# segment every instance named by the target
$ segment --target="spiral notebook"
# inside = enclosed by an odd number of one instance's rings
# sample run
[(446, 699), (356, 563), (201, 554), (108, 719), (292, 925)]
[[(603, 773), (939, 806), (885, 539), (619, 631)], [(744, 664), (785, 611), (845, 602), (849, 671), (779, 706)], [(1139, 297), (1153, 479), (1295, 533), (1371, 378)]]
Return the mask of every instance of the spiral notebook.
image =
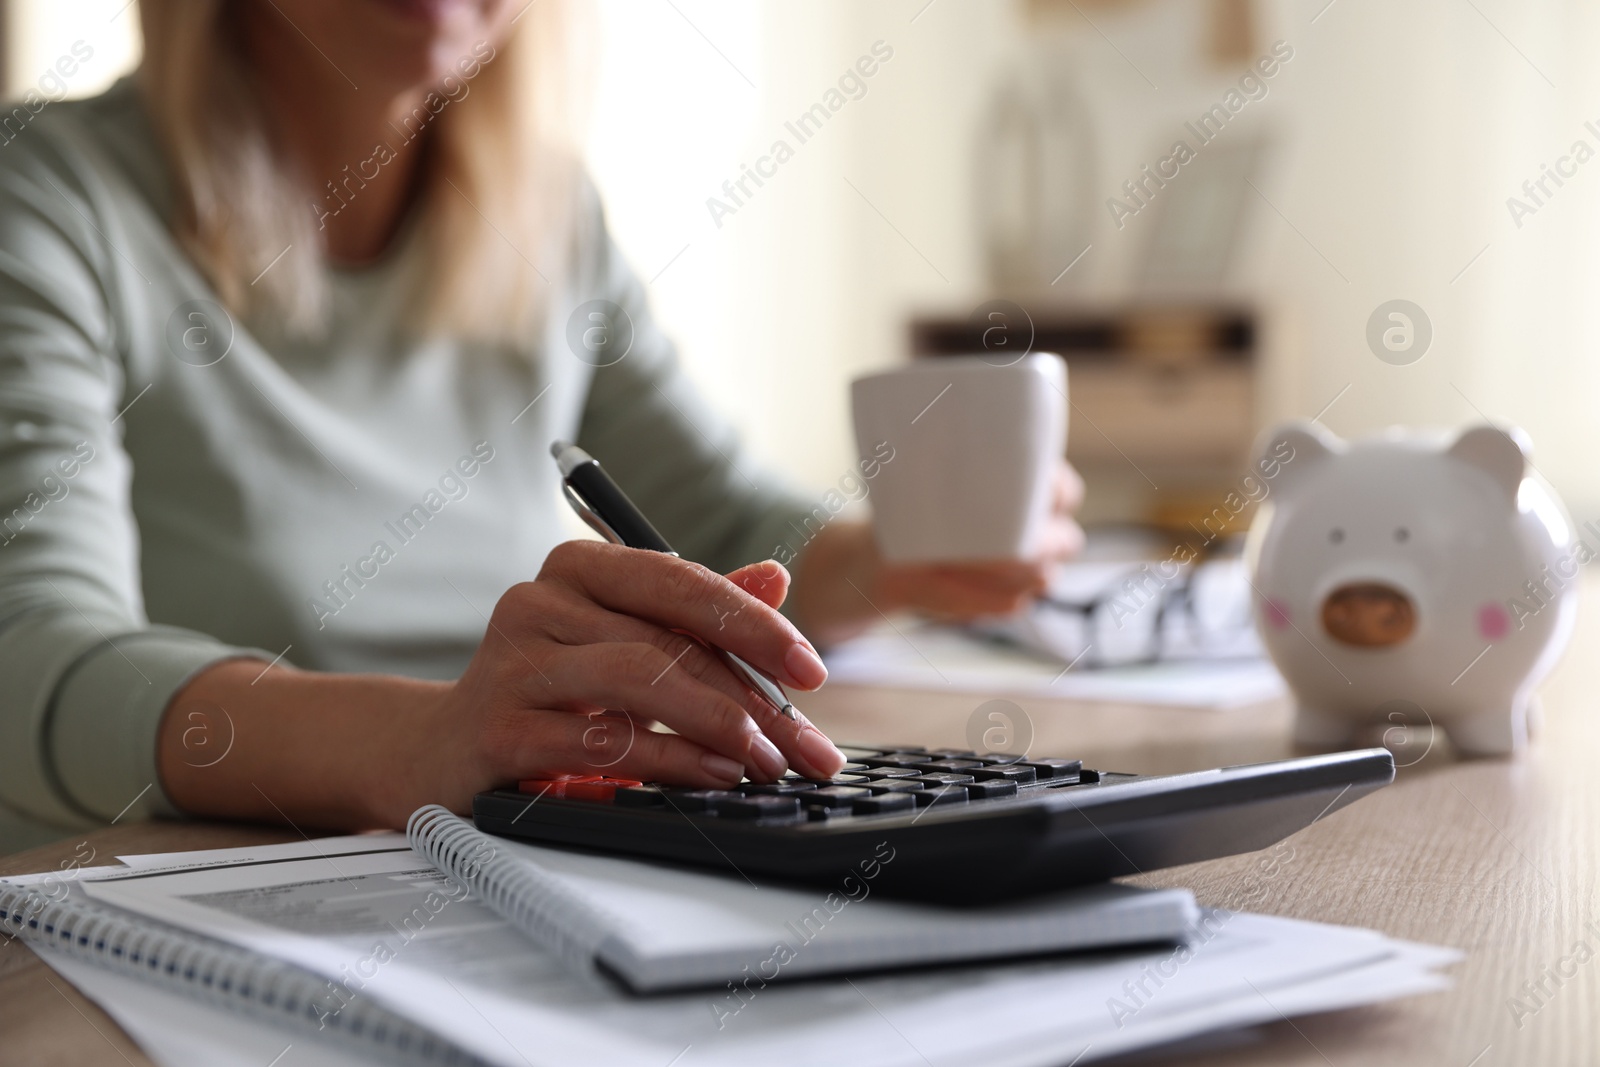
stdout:
[(442, 871), (482, 896), (487, 904), (577, 971), (599, 967), (639, 993), (715, 985), (764, 971), (782, 980), (836, 973), (1057, 953), (1131, 944), (1178, 941), (1197, 919), (1198, 907), (1188, 889), (1154, 890), (1107, 884), (980, 908), (958, 908), (886, 899), (873, 893), (873, 878), (896, 857), (886, 841), (840, 870), (831, 889), (753, 883), (738, 874), (724, 875), (622, 858), (561, 850), (488, 836), (442, 808), (431, 807), (414, 814), (409, 831), (412, 847)]

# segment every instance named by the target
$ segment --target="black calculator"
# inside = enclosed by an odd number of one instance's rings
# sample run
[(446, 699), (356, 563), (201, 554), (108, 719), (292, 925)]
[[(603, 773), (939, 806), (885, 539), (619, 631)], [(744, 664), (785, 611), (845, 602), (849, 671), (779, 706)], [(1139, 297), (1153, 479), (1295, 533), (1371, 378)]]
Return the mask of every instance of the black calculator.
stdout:
[(831, 886), (875, 859), (873, 890), (897, 897), (951, 903), (981, 903), (1069, 887), (1265, 848), (1393, 780), (1396, 768), (1389, 750), (1377, 748), (1171, 775), (1150, 776), (1093, 770), (1076, 759), (976, 753), (967, 750), (840, 745), (850, 762), (829, 781), (790, 776), (773, 783), (746, 782), (728, 790), (686, 789), (597, 775), (532, 781), (475, 796), (473, 810), (477, 828), (491, 834), (704, 867), (746, 878)]

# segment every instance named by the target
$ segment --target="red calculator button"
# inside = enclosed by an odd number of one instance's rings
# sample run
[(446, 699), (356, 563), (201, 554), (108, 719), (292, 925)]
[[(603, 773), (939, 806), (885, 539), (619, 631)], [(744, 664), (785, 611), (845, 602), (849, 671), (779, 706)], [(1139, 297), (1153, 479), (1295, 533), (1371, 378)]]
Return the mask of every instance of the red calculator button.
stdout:
[(566, 795), (566, 787), (575, 782), (594, 781), (599, 780), (599, 776), (591, 775), (582, 776), (572, 775), (570, 776), (561, 776), (549, 779), (531, 779), (519, 781), (518, 788), (520, 792), (535, 795), (547, 795), (553, 797), (562, 797)]
[(518, 788), (520, 792), (531, 795), (603, 803), (612, 803), (616, 789), (626, 787), (636, 787), (642, 785), (642, 781), (593, 775), (575, 775), (552, 779), (531, 779), (519, 781)]
[(628, 787), (637, 787), (643, 784), (640, 780), (601, 777), (591, 780), (574, 781), (568, 783), (563, 794), (565, 798), (602, 803), (612, 803), (617, 789)]

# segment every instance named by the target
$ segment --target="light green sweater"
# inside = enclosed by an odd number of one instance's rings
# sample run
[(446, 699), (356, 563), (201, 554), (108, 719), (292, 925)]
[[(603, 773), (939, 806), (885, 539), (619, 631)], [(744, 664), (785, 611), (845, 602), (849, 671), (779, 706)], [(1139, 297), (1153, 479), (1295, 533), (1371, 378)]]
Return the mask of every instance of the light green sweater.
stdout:
[[(770, 556), (804, 511), (740, 458), (728, 428), (697, 398), (648, 312), (644, 290), (608, 238), (597, 206), (585, 212), (569, 279), (551, 302), (546, 331), (519, 350), (407, 338), (395, 325), (420, 242), (405, 241), (374, 268), (334, 273), (331, 328), (317, 343), (287, 342), (240, 322), (230, 331), (207, 284), (168, 230), (165, 168), (136, 92), (126, 81), (97, 99), (52, 105), (0, 151), (0, 806), (0, 852), (72, 828), (172, 811), (154, 771), (155, 728), (170, 697), (195, 671), (243, 651), (307, 668), (452, 678), (465, 667), (501, 592), (534, 574), (563, 533), (558, 478), (546, 448), (554, 437), (574, 438), (596, 456), (683, 554), (722, 571)], [(629, 353), (603, 369), (575, 356), (565, 338), (569, 314), (593, 298), (625, 308), (636, 333)], [(208, 758), (229, 739), (196, 737)]]

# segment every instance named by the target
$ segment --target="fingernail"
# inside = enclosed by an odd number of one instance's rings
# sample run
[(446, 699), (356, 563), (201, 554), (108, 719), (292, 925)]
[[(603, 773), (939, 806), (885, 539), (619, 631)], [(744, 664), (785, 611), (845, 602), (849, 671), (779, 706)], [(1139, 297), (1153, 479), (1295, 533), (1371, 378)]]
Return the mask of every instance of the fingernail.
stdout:
[(816, 653), (802, 644), (796, 643), (790, 647), (785, 656), (785, 668), (795, 685), (805, 689), (815, 689), (827, 680), (827, 669)]
[(786, 759), (773, 743), (763, 734), (757, 732), (751, 734), (749, 749), (750, 759), (756, 764), (756, 768), (766, 777), (776, 779), (784, 773), (788, 766)]
[(826, 736), (814, 729), (806, 729), (801, 731), (796, 743), (800, 753), (813, 768), (830, 776), (836, 773), (846, 761), (844, 755)]
[(706, 773), (719, 780), (731, 784), (737, 784), (744, 776), (744, 769), (743, 765), (731, 759), (712, 753), (707, 753), (701, 756), (700, 764)]

